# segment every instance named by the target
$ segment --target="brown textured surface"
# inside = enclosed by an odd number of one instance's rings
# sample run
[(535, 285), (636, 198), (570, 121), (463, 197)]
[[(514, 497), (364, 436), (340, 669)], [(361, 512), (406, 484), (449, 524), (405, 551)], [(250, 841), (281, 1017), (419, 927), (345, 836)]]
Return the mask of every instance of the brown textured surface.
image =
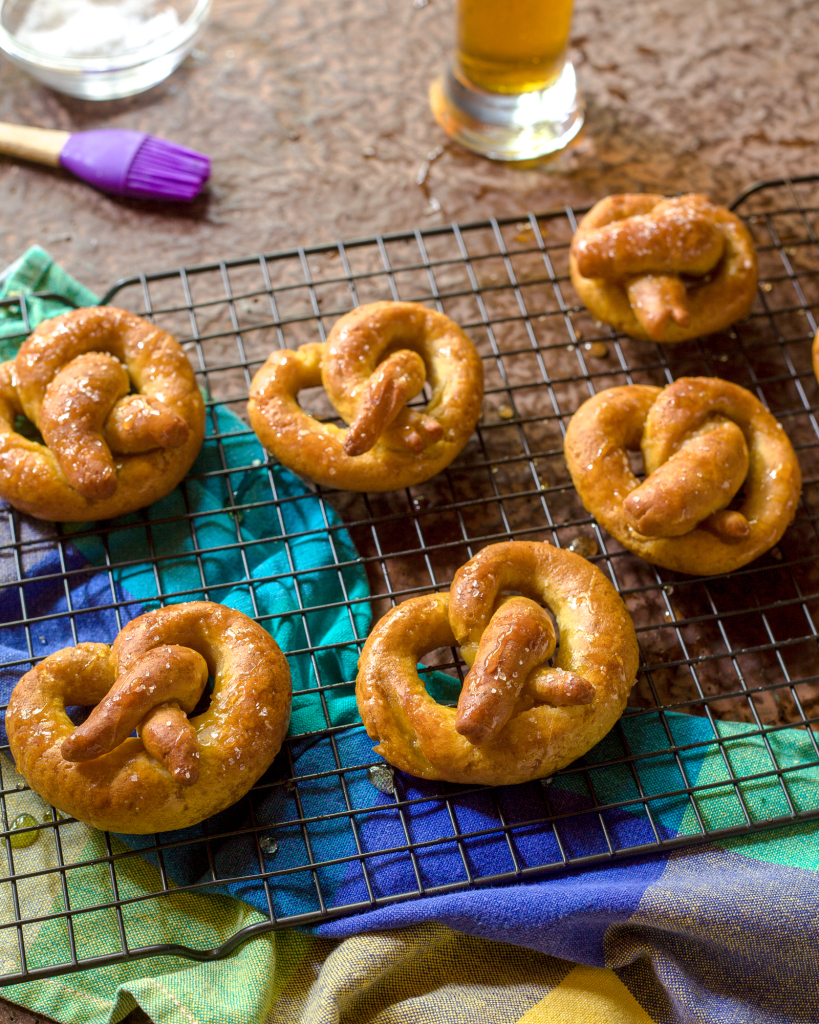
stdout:
[(540, 167), (524, 169), (489, 163), (448, 144), (426, 105), (429, 81), (440, 67), (452, 37), (452, 0), (349, 0), (344, 5), (296, 0), (215, 0), (212, 19), (196, 53), (165, 83), (138, 98), (95, 104), (53, 94), (4, 61), (0, 65), (0, 119), (74, 131), (102, 127), (134, 128), (169, 137), (210, 154), (215, 165), (207, 196), (186, 209), (111, 199), (58, 170), (18, 165), (0, 157), (0, 199), (4, 213), (1, 259), (12, 259), (29, 243), (38, 242), (90, 287), (102, 290), (118, 278), (140, 269), (157, 269), (440, 222), (589, 202), (615, 190), (701, 190), (723, 202), (751, 180), (808, 170), (819, 134), (812, 81), (819, 14), (810, 0), (783, 0), (774, 14), (767, 0), (728, 0), (677, 5), (658, 0), (620, 6), (577, 0), (573, 36), (579, 76), (588, 100), (587, 129), (574, 151)]
[[(343, 5), (322, 0), (214, 0), (213, 17), (196, 53), (164, 84), (138, 98), (99, 105), (51, 93), (3, 60), (0, 64), (0, 119), (74, 131), (102, 127), (134, 128), (165, 136), (209, 153), (215, 164), (209, 191), (189, 209), (111, 199), (58, 170), (20, 165), (0, 156), (0, 202), (4, 211), (0, 264), (10, 261), (32, 242), (42, 245), (87, 286), (102, 292), (118, 278), (133, 273), (431, 224), (590, 203), (609, 193), (631, 190), (700, 191), (723, 203), (752, 180), (818, 171), (819, 120), (813, 83), (819, 11), (811, 0), (745, 0), (697, 1), (681, 5), (655, 0), (638, 4), (577, 0), (573, 34), (575, 59), (588, 104), (587, 127), (580, 142), (568, 153), (538, 167), (521, 168), (492, 164), (449, 145), (428, 111), (426, 91), (451, 42), (453, 0), (349, 0)], [(0, 1005), (0, 1023), (42, 1020)], [(136, 1011), (128, 1022), (146, 1019)]]

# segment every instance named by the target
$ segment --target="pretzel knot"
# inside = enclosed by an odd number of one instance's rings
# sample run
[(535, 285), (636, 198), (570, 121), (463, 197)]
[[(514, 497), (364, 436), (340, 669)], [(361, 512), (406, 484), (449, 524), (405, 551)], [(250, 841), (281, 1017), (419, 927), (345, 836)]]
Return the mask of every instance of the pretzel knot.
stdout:
[(757, 259), (751, 235), (739, 219), (724, 207), (713, 205), (704, 195), (690, 194), (668, 199), (654, 194), (623, 194), (602, 199), (582, 218), (570, 247), (570, 276), (580, 298), (596, 318), (635, 338), (672, 343), (725, 329), (749, 311), (757, 288)]
[[(795, 513), (802, 480), (796, 454), (782, 426), (747, 389), (716, 378), (682, 378), (665, 388), (637, 385), (610, 388), (587, 400), (570, 420), (565, 439), (565, 455), (572, 479), (586, 509), (624, 546), (654, 564), (684, 573), (709, 575), (731, 571), (753, 560), (778, 542)], [(642, 449), (646, 477), (640, 483), (632, 471), (627, 452)]]
[[(116, 637), (113, 644), (85, 643), (53, 653), (20, 679), (11, 696), (6, 717), (10, 749), (18, 768), (32, 789), (57, 808), (99, 829), (135, 833), (163, 831), (192, 825), (238, 801), (269, 766), (280, 747), (290, 717), (290, 675), (286, 660), (268, 632), (242, 613), (208, 601), (168, 606), (133, 620)], [(67, 705), (95, 705), (84, 723), (76, 728), (66, 713)], [(197, 711), (210, 674), (215, 681), (207, 708)]]
[[(449, 592), (413, 598), (394, 607), (374, 627), (362, 651), (356, 684), (358, 707), (369, 736), (379, 744), (375, 749), (392, 765), (419, 777), (468, 783), (513, 784), (549, 775), (587, 751), (611, 729), (623, 710), (638, 667), (637, 641), (631, 619), (614, 587), (596, 567), (578, 555), (541, 542), (518, 541), (487, 546), (457, 572)], [(428, 694), (415, 666), (430, 651), (457, 643), (469, 668), (456, 709), (440, 704)], [(559, 641), (556, 657), (556, 634), (549, 611), (557, 622)]]
[[(388, 491), (423, 482), (445, 468), (465, 446), (480, 416), (483, 393), (483, 365), (472, 343), (457, 324), (444, 315), (412, 302), (378, 302), (356, 308), (338, 320), (324, 343), (308, 343), (295, 350), (274, 352), (252, 380), (248, 409), (250, 421), (262, 444), (286, 467), (323, 485), (357, 491)], [(296, 402), (299, 391), (321, 384), (347, 428), (312, 418)], [(407, 405), (427, 387), (431, 396), (422, 410)]]
[[(0, 365), (0, 495), (14, 506), (37, 517), (59, 521), (84, 521), (120, 515), (154, 502), (169, 492), (185, 475), (199, 452), (204, 434), (204, 404), (187, 357), (174, 338), (142, 318), (112, 307), (83, 308), (42, 323), (21, 347), (15, 359)], [(40, 430), (45, 445), (30, 440), (15, 431), (15, 416), (24, 415)]]

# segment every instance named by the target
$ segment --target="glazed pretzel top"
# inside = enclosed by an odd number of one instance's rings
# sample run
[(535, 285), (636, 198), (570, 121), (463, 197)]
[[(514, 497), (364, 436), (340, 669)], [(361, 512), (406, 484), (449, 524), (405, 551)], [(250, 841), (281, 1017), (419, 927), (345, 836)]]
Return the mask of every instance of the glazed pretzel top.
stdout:
[[(684, 573), (709, 575), (726, 572), (746, 564), (777, 543), (795, 513), (802, 484), (797, 457), (781, 425), (747, 389), (717, 378), (682, 378), (665, 388), (637, 385), (609, 388), (583, 403), (570, 421), (565, 440), (566, 461), (583, 504), (621, 544), (655, 564)], [(627, 451), (642, 449), (646, 477), (641, 484), (632, 472)]]
[[(0, 365), (0, 495), (16, 507), (35, 516), (56, 521), (82, 521), (107, 518), (140, 508), (167, 494), (187, 472), (201, 447), (204, 431), (204, 404), (190, 365), (181, 347), (171, 336), (140, 317), (112, 307), (83, 308), (41, 323), (12, 360)], [(15, 415), (24, 415), (40, 429), (45, 445), (28, 439), (15, 431)]]
[[(269, 766), (279, 749), (290, 717), (290, 673), (282, 652), (263, 628), (240, 612), (206, 601), (164, 607), (133, 620), (118, 634), (112, 646), (88, 642), (52, 654), (20, 679), (12, 694), (5, 719), (11, 752), (20, 773), (34, 790), (55, 807), (99, 829), (130, 833), (161, 831), (189, 826), (236, 802)], [(87, 720), (76, 728), (66, 714), (66, 706), (94, 705)], [(195, 714), (210, 673), (215, 684), (207, 708)]]
[[(313, 343), (273, 353), (253, 379), (248, 407), (251, 424), (265, 447), (290, 469), (323, 485), (358, 491), (388, 491), (422, 482), (445, 468), (467, 443), (480, 415), (483, 393), (483, 371), (479, 355), (460, 327), (447, 317), (414, 302), (378, 302), (352, 310), (336, 322), (325, 343)], [(297, 403), (298, 391), (321, 384), (348, 429), (312, 418)], [(422, 410), (408, 405), (427, 385), (431, 397)]]
[(571, 278), (582, 301), (598, 319), (633, 337), (662, 342), (676, 342), (724, 329), (747, 313), (757, 291), (757, 261), (752, 239), (741, 221), (726, 208), (714, 205), (704, 195), (692, 194), (671, 198), (648, 194), (627, 194), (608, 197), (595, 205), (581, 221), (570, 245)]
[[(394, 607), (373, 629), (362, 652), (356, 686), (358, 706), (368, 732), (386, 761), (412, 774), (426, 778), (490, 784), (512, 784), (549, 775), (591, 748), (612, 726), (622, 712), (637, 671), (638, 655), (633, 625), (623, 603), (606, 577), (584, 558), (546, 543), (520, 541), (496, 544), (485, 548), (457, 572), (449, 593), (413, 598)], [(422, 684), (416, 666), (424, 653), (457, 643), (469, 668), (456, 709), (435, 703)], [(559, 629), (559, 649), (554, 660), (556, 636), (549, 609)]]

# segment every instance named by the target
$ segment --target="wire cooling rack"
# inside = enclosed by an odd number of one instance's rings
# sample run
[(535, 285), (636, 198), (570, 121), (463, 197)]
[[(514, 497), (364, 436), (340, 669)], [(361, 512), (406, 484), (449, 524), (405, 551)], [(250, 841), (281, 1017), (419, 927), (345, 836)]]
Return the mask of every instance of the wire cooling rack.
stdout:
[[(240, 805), (198, 829), (126, 842), (87, 830), (42, 804), (1, 761), (0, 985), (163, 952), (199, 960), (219, 957), (259, 931), (320, 922), (403, 899), (537, 877), (553, 871), (745, 833), (819, 815), (819, 794), (810, 771), (818, 766), (819, 684), (816, 623), (819, 607), (817, 384), (810, 359), (819, 303), (819, 177), (757, 184), (734, 204), (753, 232), (760, 258), (760, 290), (750, 315), (728, 333), (667, 348), (618, 336), (582, 309), (567, 277), (568, 246), (580, 213), (569, 209), (508, 220), (431, 228), (133, 277), (116, 284), (103, 300), (148, 316), (183, 342), (208, 397), (214, 458), (195, 467), (171, 505), (106, 524), (54, 528), (7, 510), (2, 515), (0, 602), (6, 609), (3, 678), (16, 678), (52, 649), (83, 638), (90, 612), (115, 630), (141, 608), (127, 582), (148, 575), (161, 603), (240, 592), (271, 632), (285, 615), (308, 683), (294, 694), (294, 730), (272, 768)], [(487, 544), (512, 538), (541, 539), (585, 553), (614, 581), (635, 621), (641, 650), (641, 670), (624, 717), (597, 750), (544, 783), (498, 790), (422, 782), (385, 768), (350, 710), (354, 669), (334, 678), (326, 665), (351, 665), (366, 636), (368, 607), (376, 619), (397, 601), (448, 586), (457, 567)], [(567, 420), (588, 395), (622, 383), (665, 384), (683, 375), (723, 376), (755, 392), (783, 424), (797, 450), (804, 477), (803, 499), (793, 523), (775, 550), (730, 576), (700, 579), (659, 570), (619, 547), (585, 512), (571, 484), (561, 450)], [(449, 469), (424, 485), (386, 494), (351, 494), (307, 486), (290, 491), (270, 459), (254, 457), (237, 465), (236, 442), (251, 441), (245, 407), (250, 380), (271, 350), (323, 339), (337, 317), (355, 305), (379, 299), (417, 300), (441, 310), (465, 326), (485, 362), (486, 395), (481, 423), (465, 451)], [(181, 893), (211, 893), (249, 897), (258, 915), (217, 948), (185, 946), (145, 926)], [(318, 610), (343, 624), (331, 642), (315, 630), (316, 604), (297, 553), (312, 538), (328, 545), (333, 599), (319, 598)], [(268, 537), (245, 535), (243, 521), (263, 515), (285, 561), (260, 576), (255, 567)], [(193, 496), (196, 488), (215, 488), (230, 528), (213, 537)], [(275, 583), (292, 599), (287, 613), (267, 612), (267, 589)], [(462, 667), (456, 651), (444, 651), (435, 667), (458, 681)], [(289, 515), (306, 494), (320, 518), (309, 526)], [(310, 392), (302, 400), (316, 415), (332, 415), (321, 394)], [(349, 582), (356, 573), (369, 584), (369, 600)], [(125, 534), (136, 538), (137, 557), (123, 555)], [(231, 556), (214, 576), (210, 562), (226, 550)], [(150, 883), (132, 883), (143, 864), (150, 865)], [(42, 593), (56, 588), (59, 601), (43, 604)]]

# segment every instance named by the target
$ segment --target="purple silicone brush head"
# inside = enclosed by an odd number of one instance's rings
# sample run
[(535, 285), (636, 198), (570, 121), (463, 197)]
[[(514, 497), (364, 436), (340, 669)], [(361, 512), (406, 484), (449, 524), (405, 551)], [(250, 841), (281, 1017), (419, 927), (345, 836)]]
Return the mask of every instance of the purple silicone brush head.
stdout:
[(59, 154), (59, 163), (77, 176), (103, 191), (119, 195), (163, 200), (190, 201), (201, 191), (210, 174), (210, 158), (186, 147), (141, 132), (115, 129), (102, 129), (71, 134)]

